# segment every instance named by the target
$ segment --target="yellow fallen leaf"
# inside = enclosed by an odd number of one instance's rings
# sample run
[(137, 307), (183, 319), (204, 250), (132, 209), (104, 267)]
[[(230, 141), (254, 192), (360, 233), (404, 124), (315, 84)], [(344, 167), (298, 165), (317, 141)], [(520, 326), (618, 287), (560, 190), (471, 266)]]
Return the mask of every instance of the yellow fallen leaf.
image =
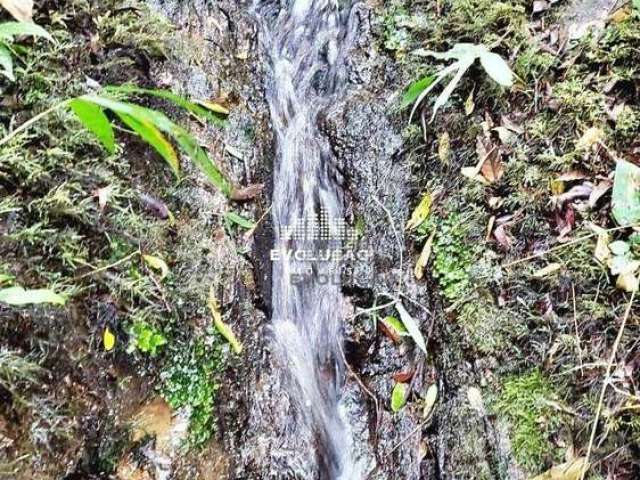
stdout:
[(202, 101), (198, 101), (198, 103), (202, 106), (215, 113), (223, 114), (224, 115), (228, 115), (230, 112), (227, 108), (220, 104), (215, 102), (204, 100)]
[(628, 272), (621, 274), (617, 277), (616, 284), (617, 288), (630, 293), (638, 290), (639, 286), (639, 282), (638, 278), (635, 273), (631, 272)]
[(33, 0), (0, 0), (0, 5), (6, 9), (13, 17), (19, 21), (28, 22), (32, 22), (33, 10)]
[(103, 334), (103, 345), (105, 350), (108, 351), (112, 351), (115, 346), (116, 339), (115, 335), (111, 332), (110, 328), (107, 326), (104, 331)]
[(430, 213), (432, 204), (433, 202), (431, 193), (426, 193), (421, 201), (413, 212), (411, 217), (406, 226), (406, 230), (412, 230), (416, 228), (422, 224), (428, 217)]
[(437, 400), (438, 392), (438, 388), (436, 384), (431, 384), (427, 390), (425, 398), (425, 404), (423, 412), (423, 418), (428, 418), (432, 412), (434, 407)]
[(165, 261), (158, 257), (153, 256), (149, 255), (143, 255), (143, 258), (147, 265), (155, 270), (160, 271), (161, 275), (161, 280), (165, 278), (169, 274), (169, 269)]
[(536, 278), (543, 278), (548, 276), (556, 272), (562, 268), (562, 264), (558, 263), (551, 263), (546, 266), (540, 269), (533, 273), (533, 277)]
[(220, 334), (228, 341), (235, 353), (240, 354), (242, 351), (242, 345), (237, 338), (229, 326), (223, 322), (217, 299), (216, 300), (213, 288), (212, 286), (209, 293), (208, 304), (214, 321), (214, 325)]
[(582, 474), (582, 470), (588, 468), (585, 457), (580, 457), (568, 462), (555, 466), (542, 474), (530, 479), (531, 480), (578, 480)]
[(473, 94), (473, 90), (467, 98), (464, 105), (465, 114), (468, 116), (472, 114), (475, 108), (474, 98)]
[(424, 275), (424, 269), (428, 263), (432, 250), (432, 246), (436, 231), (433, 231), (425, 243), (420, 256), (415, 266), (414, 272), (416, 279), (421, 280)]

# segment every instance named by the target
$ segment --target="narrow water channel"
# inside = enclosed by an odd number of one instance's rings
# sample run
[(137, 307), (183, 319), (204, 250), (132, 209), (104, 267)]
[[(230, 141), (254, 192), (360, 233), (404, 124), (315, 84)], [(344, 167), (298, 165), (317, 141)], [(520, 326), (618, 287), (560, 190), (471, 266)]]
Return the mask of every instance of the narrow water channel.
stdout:
[(308, 458), (314, 458), (315, 470), (321, 479), (357, 480), (361, 475), (352, 454), (352, 440), (348, 423), (340, 412), (340, 398), (344, 375), (341, 347), (344, 311), (337, 262), (326, 261), (327, 253), (341, 248), (346, 239), (341, 182), (329, 144), (319, 130), (318, 122), (323, 110), (332, 104), (346, 85), (346, 58), (352, 35), (351, 2), (331, 0), (286, 0), (278, 2), (258, 0), (255, 5), (256, 18), (260, 24), (260, 43), (270, 70), (265, 86), (276, 143), (272, 208), (274, 231), (272, 286), (272, 331), (276, 360), (286, 378), (285, 385), (296, 409), (294, 428), (286, 434), (313, 439), (311, 451), (300, 453)]

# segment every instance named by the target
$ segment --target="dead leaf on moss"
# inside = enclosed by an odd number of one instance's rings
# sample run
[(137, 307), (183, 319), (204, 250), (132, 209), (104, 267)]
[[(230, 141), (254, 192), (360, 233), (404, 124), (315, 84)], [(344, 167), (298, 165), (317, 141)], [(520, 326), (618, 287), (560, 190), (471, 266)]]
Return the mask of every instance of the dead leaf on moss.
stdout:
[(448, 165), (450, 161), (451, 157), (450, 137), (446, 130), (440, 137), (438, 143), (438, 156), (440, 160), (443, 164)]
[(587, 468), (585, 457), (580, 457), (568, 462), (553, 467), (549, 470), (542, 474), (530, 479), (531, 480), (577, 480), (580, 478), (583, 469)]
[(532, 276), (535, 278), (544, 278), (550, 276), (558, 271), (562, 268), (562, 264), (558, 263), (552, 263), (534, 272)]
[(436, 231), (433, 231), (425, 243), (420, 256), (417, 262), (415, 267), (414, 272), (416, 279), (421, 280), (424, 275), (424, 269), (428, 263), (432, 250), (432, 246)]
[(576, 144), (576, 150), (587, 150), (599, 142), (604, 138), (604, 131), (597, 127), (589, 127), (583, 134)]
[(33, 0), (0, 0), (0, 5), (6, 9), (16, 20), (26, 22), (31, 22), (33, 15)]
[(152, 436), (156, 438), (156, 444), (163, 447), (169, 443), (172, 423), (172, 414), (171, 409), (164, 399), (157, 398), (140, 408), (133, 417), (132, 428), (132, 441), (136, 442), (142, 439), (146, 436)]

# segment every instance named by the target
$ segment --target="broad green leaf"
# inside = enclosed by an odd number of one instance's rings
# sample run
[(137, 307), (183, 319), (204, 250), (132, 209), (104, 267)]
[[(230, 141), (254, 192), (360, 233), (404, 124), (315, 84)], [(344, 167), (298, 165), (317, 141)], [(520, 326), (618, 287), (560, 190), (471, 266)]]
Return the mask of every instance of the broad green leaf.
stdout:
[(107, 326), (104, 331), (103, 334), (103, 345), (105, 350), (108, 351), (114, 350), (113, 349), (115, 345), (116, 339), (115, 335), (111, 332), (110, 328)]
[(150, 267), (161, 272), (161, 279), (163, 279), (167, 276), (169, 272), (169, 268), (164, 260), (158, 257), (149, 255), (142, 255), (143, 259), (147, 264)]
[(615, 255), (624, 255), (630, 251), (630, 247), (629, 243), (619, 240), (617, 241), (611, 242), (608, 246), (611, 252)]
[(84, 126), (94, 134), (110, 154), (115, 152), (115, 139), (112, 125), (100, 106), (94, 104), (80, 98), (75, 98), (69, 104), (70, 107)]
[(256, 224), (250, 220), (249, 220), (234, 212), (228, 212), (224, 214), (225, 220), (246, 229), (252, 229)]
[(409, 314), (400, 301), (396, 301), (395, 307), (399, 314), (402, 322), (412, 338), (418, 347), (426, 354), (427, 352), (426, 347), (426, 343), (417, 323), (413, 317)]
[(183, 128), (173, 123), (170, 119), (160, 112), (129, 103), (118, 101), (107, 97), (95, 95), (86, 95), (81, 98), (111, 110), (119, 114), (124, 114), (139, 120), (144, 120), (154, 125), (160, 130), (172, 136), (184, 151), (191, 159), (205, 174), (211, 182), (227, 196), (231, 195), (233, 189), (232, 185), (212, 161), (193, 136)]
[(397, 318), (392, 316), (388, 316), (381, 320), (387, 327), (392, 329), (397, 335), (402, 336), (408, 336), (409, 334), (403, 323)]
[(214, 293), (213, 288), (211, 288), (209, 293), (208, 304), (214, 321), (214, 325), (221, 335), (228, 341), (235, 353), (240, 354), (242, 351), (242, 345), (228, 325), (223, 322), (218, 303)]
[(0, 285), (4, 284), (2, 283), (7, 283), (12, 281), (15, 277), (12, 275), (0, 273)]
[(430, 213), (433, 201), (431, 193), (426, 193), (423, 197), (421, 201), (418, 205), (413, 212), (411, 217), (406, 226), (406, 230), (412, 230), (420, 226), (428, 217)]
[(133, 85), (122, 85), (118, 86), (107, 86), (104, 91), (128, 94), (136, 94), (147, 95), (165, 99), (201, 118), (208, 119), (214, 123), (224, 125), (224, 119), (219, 115), (228, 115), (229, 111), (226, 109), (215, 110), (209, 107), (210, 102), (206, 105), (202, 102), (195, 103), (186, 99), (185, 98), (170, 91), (161, 89), (149, 89), (140, 87)]
[(15, 79), (13, 71), (13, 61), (11, 53), (9, 49), (4, 46), (5, 45), (0, 44), (0, 66), (2, 69), (1, 73), (6, 76), (9, 80), (14, 81)]
[(54, 41), (53, 37), (43, 28), (33, 23), (27, 22), (5, 22), (0, 24), (0, 38), (11, 40), (16, 36), (21, 35), (29, 35), (44, 38), (52, 42)]
[(486, 51), (480, 54), (480, 62), (484, 69), (491, 78), (499, 84), (506, 87), (512, 86), (514, 76), (506, 61), (498, 54)]
[(633, 164), (624, 160), (618, 160), (616, 168), (612, 196), (612, 212), (613, 216), (619, 225), (623, 226), (634, 225), (640, 223), (640, 168)]
[(210, 181), (224, 193), (228, 197), (232, 194), (233, 188), (232, 184), (228, 180), (209, 157), (203, 148), (198, 144), (197, 140), (185, 131), (183, 133), (175, 137), (178, 143), (197, 166), (203, 171)]
[(403, 96), (401, 101), (400, 108), (402, 109), (406, 108), (414, 103), (422, 92), (432, 84), (436, 80), (437, 76), (434, 74), (425, 77), (411, 84), (406, 90)]
[(32, 304), (51, 303), (60, 305), (64, 305), (66, 301), (63, 297), (48, 289), (44, 289), (26, 290), (19, 286), (0, 289), (0, 302), (18, 306)]
[(403, 383), (396, 383), (393, 389), (391, 397), (391, 410), (395, 413), (401, 410), (405, 406), (408, 387), (408, 385)]
[(173, 146), (159, 130), (150, 122), (143, 118), (138, 118), (122, 113), (116, 113), (124, 123), (131, 128), (146, 142), (151, 146), (164, 158), (171, 168), (176, 176), (179, 177), (180, 171), (180, 165), (178, 156)]

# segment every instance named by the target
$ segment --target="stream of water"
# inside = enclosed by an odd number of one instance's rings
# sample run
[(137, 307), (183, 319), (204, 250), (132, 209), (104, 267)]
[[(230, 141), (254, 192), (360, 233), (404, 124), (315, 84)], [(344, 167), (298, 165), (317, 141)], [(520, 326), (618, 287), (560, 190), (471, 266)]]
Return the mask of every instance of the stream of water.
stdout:
[(343, 316), (343, 301), (339, 281), (334, 281), (337, 263), (315, 259), (300, 259), (301, 255), (312, 255), (340, 247), (344, 239), (344, 228), (339, 225), (344, 216), (340, 180), (330, 146), (319, 130), (319, 116), (341, 93), (346, 84), (346, 57), (352, 38), (351, 2), (331, 0), (283, 0), (279, 2), (256, 1), (255, 10), (261, 29), (260, 40), (270, 71), (265, 86), (276, 142), (272, 212), (274, 239), (272, 282), (272, 325), (274, 348), (278, 363), (285, 373), (289, 397), (295, 400), (296, 416), (295, 434), (314, 439), (312, 451), (306, 453), (315, 459), (317, 472), (321, 479), (358, 480), (361, 476), (352, 454), (352, 439), (348, 424), (341, 414), (340, 401), (344, 372), (341, 350)]

